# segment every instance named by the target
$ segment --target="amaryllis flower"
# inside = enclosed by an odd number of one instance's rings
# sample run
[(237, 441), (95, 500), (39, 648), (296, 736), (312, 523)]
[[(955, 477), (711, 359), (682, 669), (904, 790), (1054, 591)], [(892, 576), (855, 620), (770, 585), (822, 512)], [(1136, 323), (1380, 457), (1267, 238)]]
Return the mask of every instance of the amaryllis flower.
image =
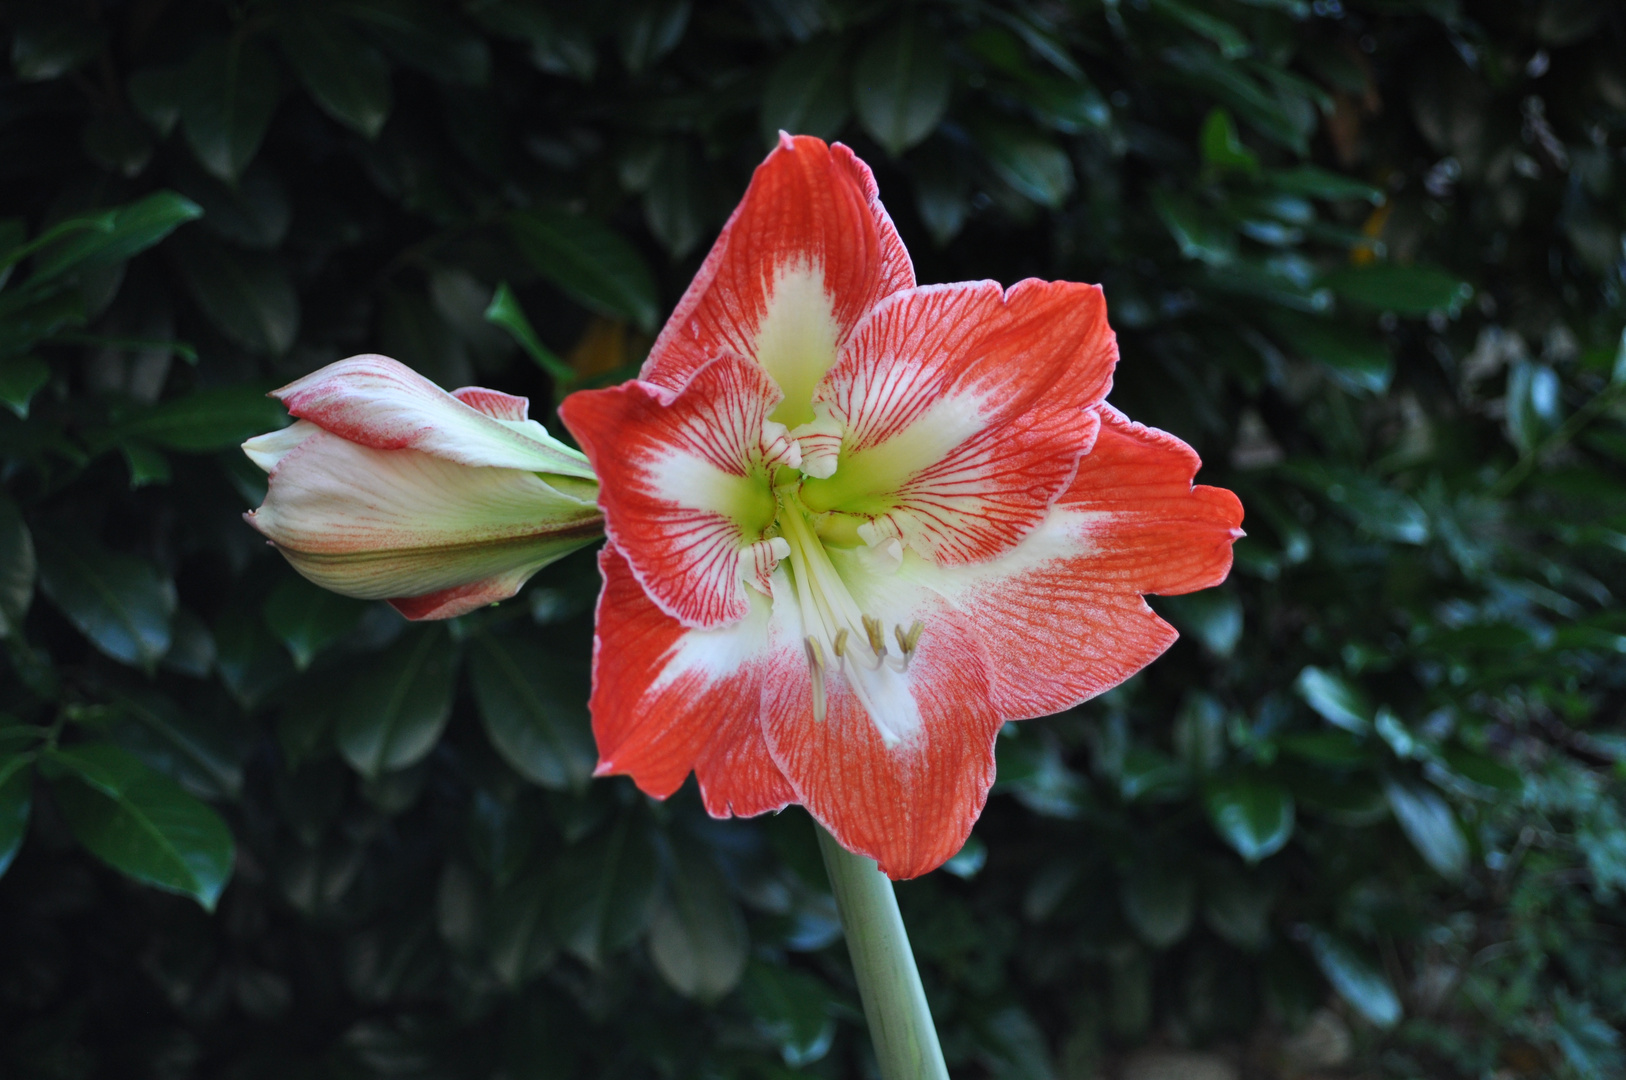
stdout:
[(801, 802), (845, 847), (872, 857), (895, 879), (936, 868), (962, 846), (994, 780), (994, 742), (1002, 723), (1062, 711), (1125, 680), (1176, 639), (1141, 596), (1190, 592), (1224, 580), (1243, 512), (1230, 491), (1191, 485), (1199, 458), (1178, 438), (1134, 423), (1105, 403), (1118, 353), (1098, 286), (1033, 280), (919, 286), (867, 167), (844, 146), (785, 136), (764, 163), (655, 345), (638, 381), (570, 396), (560, 413), (598, 472), (606, 526), (591, 708), (602, 774), (629, 774), (645, 793), (667, 797), (693, 772), (712, 815), (751, 815)]
[(386, 357), (364, 354), (329, 365), (273, 393), (298, 420), (287, 428), (249, 440), (242, 448), (270, 477), (264, 505), (244, 516), (308, 579), (337, 593), (365, 599), (386, 599), (410, 619), (447, 618), (511, 596), (540, 568), (602, 535), (594, 473), (583, 456), (550, 436), (540, 424), (527, 418), (527, 399), (471, 386), (448, 393), (403, 365)]

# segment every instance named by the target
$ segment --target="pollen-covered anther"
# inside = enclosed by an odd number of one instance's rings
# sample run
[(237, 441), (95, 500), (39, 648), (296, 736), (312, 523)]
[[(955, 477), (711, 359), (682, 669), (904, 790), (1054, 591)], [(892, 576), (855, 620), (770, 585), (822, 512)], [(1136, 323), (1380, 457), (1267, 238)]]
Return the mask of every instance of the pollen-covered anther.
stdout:
[(879, 619), (865, 614), (862, 618), (864, 628), (871, 648), (877, 660), (883, 658), (887, 655), (887, 650), (883, 625)]

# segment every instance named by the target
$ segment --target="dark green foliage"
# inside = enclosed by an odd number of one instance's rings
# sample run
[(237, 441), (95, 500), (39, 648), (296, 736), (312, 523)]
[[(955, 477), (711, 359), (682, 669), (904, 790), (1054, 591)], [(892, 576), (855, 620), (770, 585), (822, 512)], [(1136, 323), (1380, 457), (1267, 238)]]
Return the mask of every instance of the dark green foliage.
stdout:
[(957, 1076), (1089, 1077), (1149, 1042), (1229, 1056), (1255, 1075), (1618, 1077), (1626, 1012), (1626, 291), (1626, 11), (1604, 0), (1178, 0), (1053, 3), (614, 0), (18, 1), (4, 8), (10, 65), (0, 90), (0, 1068), (5, 1077), (469, 1077), (861, 1075), (868, 1046), (812, 833), (800, 811), (754, 822), (710, 822), (690, 789), (654, 805), (621, 780), (591, 780), (585, 700), (596, 567), (585, 551), (549, 568), (514, 602), (428, 629), (306, 586), (238, 518), (265, 490), (234, 444), (282, 421), (264, 390), (353, 352), (386, 351), (449, 387), (475, 382), (528, 396), (545, 422), (558, 393), (628, 377), (780, 127), (845, 139), (870, 163), (925, 282), (1033, 276), (1103, 282), (1123, 353), (1112, 401), (1199, 448), (1205, 481), (1237, 489), (1249, 513), (1232, 580), (1217, 591), (1153, 602), (1185, 635), (1148, 673), (1080, 710), (1006, 731), (995, 794), (965, 853), (899, 893)]

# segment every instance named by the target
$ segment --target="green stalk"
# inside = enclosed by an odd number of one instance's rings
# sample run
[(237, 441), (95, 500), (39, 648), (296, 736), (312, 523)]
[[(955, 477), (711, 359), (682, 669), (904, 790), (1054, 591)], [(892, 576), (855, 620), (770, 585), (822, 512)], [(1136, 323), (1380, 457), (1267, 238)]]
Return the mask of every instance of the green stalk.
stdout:
[(816, 825), (821, 851), (837, 903), (873, 1044), (883, 1080), (948, 1080), (948, 1074), (919, 975), (890, 881), (872, 860), (846, 850), (820, 826)]

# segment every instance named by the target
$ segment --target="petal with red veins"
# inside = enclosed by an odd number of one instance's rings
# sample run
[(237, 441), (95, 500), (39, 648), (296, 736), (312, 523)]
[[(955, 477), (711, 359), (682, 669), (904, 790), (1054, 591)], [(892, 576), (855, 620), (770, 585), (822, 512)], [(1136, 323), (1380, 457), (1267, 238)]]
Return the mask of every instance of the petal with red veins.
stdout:
[(607, 532), (657, 606), (689, 627), (711, 627), (743, 619), (751, 607), (745, 581), (764, 584), (784, 543), (764, 539), (777, 511), (771, 473), (778, 464), (796, 464), (795, 446), (768, 417), (779, 398), (779, 391), (760, 367), (730, 353), (701, 368), (679, 392), (639, 380), (606, 390), (576, 392), (562, 404), (560, 414), (600, 475)]
[[(459, 399), (399, 362), (379, 355), (361, 355), (331, 364), (272, 393), (292, 414), (350, 441), (379, 450), (414, 450), (466, 465), (502, 467), (592, 479), (594, 474), (580, 454), (552, 438), (537, 421), (511, 416), (522, 399), (469, 387), (459, 392), (479, 404)], [(500, 400), (505, 415), (494, 414)]]
[(1191, 483), (1200, 461), (1190, 447), (1172, 435), (1131, 422), (1109, 407), (1102, 406), (1100, 435), (1044, 524), (1004, 557), (971, 567), (915, 567), (920, 581), (939, 591), (976, 626), (991, 667), (994, 705), (1006, 720), (1058, 713), (1119, 684), (1161, 654), (1178, 635), (1144, 603), (1143, 594), (1177, 594), (1217, 585), (1229, 574), (1232, 542), (1241, 535), (1242, 506), (1234, 493)]
[(650, 601), (621, 553), (608, 544), (599, 555), (605, 585), (598, 606), (591, 713), (600, 757), (597, 775), (626, 774), (648, 795), (664, 799), (677, 789), (692, 769), (696, 773), (705, 806), (714, 817), (748, 816), (785, 807), (795, 798), (793, 792), (769, 756), (758, 720), (769, 604), (765, 597), (754, 598), (750, 616), (732, 625), (710, 631), (686, 628)]
[[(809, 479), (802, 489), (803, 502), (818, 511), (834, 510), (867, 520), (877, 536), (898, 536), (921, 553), (947, 564), (986, 560), (1010, 548), (1044, 520), (1051, 504), (1070, 482), (1077, 459), (1091, 447), (1097, 423), (1092, 410), (1108, 390), (1117, 354), (1099, 287), (1028, 279), (1006, 291), (992, 281), (921, 287), (889, 297), (856, 332), (814, 395), (817, 414), (835, 420), (844, 433), (835, 469), (821, 461), (826, 478)], [(828, 455), (828, 435), (817, 422), (792, 433), (808, 439), (807, 456)]]
[(785, 136), (757, 169), (745, 194), (654, 345), (640, 377), (675, 391), (721, 351), (730, 351), (761, 363), (786, 394), (777, 419), (792, 426), (812, 418), (808, 406), (813, 388), (859, 321), (886, 295), (914, 286), (913, 270), (906, 251), (882, 205), (871, 171), (842, 144), (828, 145), (812, 136)]
[(873, 672), (850, 662), (826, 664), (822, 675), (826, 702), (822, 719), (815, 715), (808, 656), (802, 644), (803, 627), (794, 605), (776, 599), (790, 590), (775, 589), (772, 656), (764, 681), (762, 727), (771, 755), (803, 804), (844, 847), (871, 857), (894, 880), (919, 876), (939, 866), (961, 848), (982, 808), (994, 778), (994, 742), (1002, 720), (991, 704), (987, 669), (974, 627), (930, 592), (904, 579), (869, 576), (856, 564), (856, 553), (831, 553), (866, 609), (884, 611), (904, 625), (918, 617), (925, 628), (906, 672), (884, 666)]

